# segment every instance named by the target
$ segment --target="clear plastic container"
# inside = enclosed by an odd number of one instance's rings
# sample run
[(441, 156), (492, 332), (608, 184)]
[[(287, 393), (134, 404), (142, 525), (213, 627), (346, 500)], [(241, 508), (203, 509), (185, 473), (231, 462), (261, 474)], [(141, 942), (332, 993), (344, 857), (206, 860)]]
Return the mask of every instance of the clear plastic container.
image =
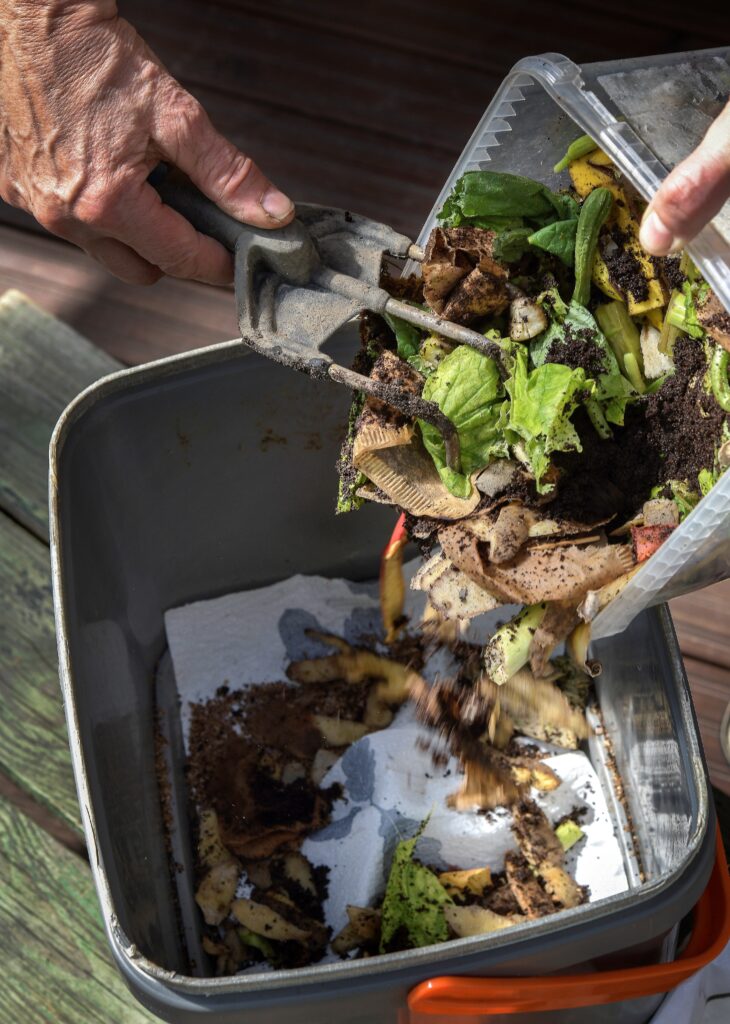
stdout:
[[(650, 199), (670, 170), (696, 147), (730, 95), (730, 46), (715, 49), (577, 66), (561, 54), (546, 54), (521, 60), (506, 78), (463, 151), (421, 232), (419, 243), (425, 244), (439, 211), (457, 179), (466, 171), (487, 168), (536, 178), (555, 190), (569, 185), (568, 173), (554, 174), (553, 167), (579, 133), (590, 134), (646, 199)], [(592, 631), (594, 640), (621, 632), (641, 609), (730, 577), (730, 476), (728, 472), (608, 607), (595, 618)], [(687, 249), (726, 308), (730, 311), (730, 200)]]

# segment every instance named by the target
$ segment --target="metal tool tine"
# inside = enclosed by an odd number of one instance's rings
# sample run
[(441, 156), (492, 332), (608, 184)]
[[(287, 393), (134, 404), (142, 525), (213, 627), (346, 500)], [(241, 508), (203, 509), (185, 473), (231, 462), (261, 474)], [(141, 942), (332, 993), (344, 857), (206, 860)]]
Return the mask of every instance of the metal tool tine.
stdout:
[(442, 436), (444, 441), (446, 462), (451, 471), (461, 472), (460, 447), (458, 434), (454, 425), (435, 403), (428, 401), (401, 388), (388, 387), (384, 382), (370, 378), (332, 362), (328, 369), (328, 375), (332, 380), (375, 397), (396, 409), (411, 419), (420, 419), (434, 426)]
[(385, 305), (385, 312), (398, 317), (416, 326), (461, 344), (467, 345), (485, 355), (496, 359), (501, 368), (502, 352), (496, 343), (481, 334), (466, 327), (441, 318), (436, 315), (425, 311), (409, 303), (393, 298), (389, 298)]

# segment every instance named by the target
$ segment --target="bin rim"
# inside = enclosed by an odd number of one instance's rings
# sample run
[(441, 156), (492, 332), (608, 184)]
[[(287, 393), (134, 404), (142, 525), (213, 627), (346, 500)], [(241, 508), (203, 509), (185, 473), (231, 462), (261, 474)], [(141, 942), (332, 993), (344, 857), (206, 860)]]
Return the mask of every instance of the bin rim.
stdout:
[(452, 1018), (478, 1016), (507, 1015), (537, 1011), (570, 1009), (640, 998), (668, 992), (689, 978), (717, 957), (730, 940), (730, 877), (720, 830), (716, 834), (715, 864), (706, 889), (694, 909), (693, 932), (686, 949), (673, 962), (584, 974), (518, 978), (491, 978), (441, 976), (421, 983), (408, 996), (409, 1012), (425, 1016), (446, 1015)]

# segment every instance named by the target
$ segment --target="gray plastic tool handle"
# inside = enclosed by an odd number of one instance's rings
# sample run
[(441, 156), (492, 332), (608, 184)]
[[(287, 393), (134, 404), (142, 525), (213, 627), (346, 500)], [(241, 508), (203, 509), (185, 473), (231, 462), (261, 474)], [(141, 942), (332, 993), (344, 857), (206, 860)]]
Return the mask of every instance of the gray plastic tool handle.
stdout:
[(153, 171), (148, 179), (166, 204), (180, 213), (199, 231), (215, 239), (236, 255), (236, 260), (247, 265), (264, 262), (285, 280), (293, 284), (306, 284), (319, 266), (320, 260), (310, 234), (301, 222), (296, 219), (285, 227), (268, 231), (241, 223), (224, 212), (194, 186), (182, 172), (160, 163)]

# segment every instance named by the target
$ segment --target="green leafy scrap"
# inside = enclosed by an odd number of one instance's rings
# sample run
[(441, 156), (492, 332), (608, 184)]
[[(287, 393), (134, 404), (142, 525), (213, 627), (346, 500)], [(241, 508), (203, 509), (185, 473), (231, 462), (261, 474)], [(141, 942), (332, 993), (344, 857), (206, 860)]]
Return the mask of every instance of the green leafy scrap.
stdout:
[(272, 942), (261, 936), (246, 928), (237, 928), (238, 935), (244, 945), (260, 951), (269, 962), (276, 962), (277, 958), (276, 952)]
[(667, 312), (667, 318), (670, 324), (694, 338), (699, 340), (705, 336), (705, 331), (697, 316), (697, 306), (703, 302), (707, 295), (709, 287), (703, 280), (694, 281), (684, 280), (681, 292), (674, 295)]
[(451, 219), (458, 213), (465, 219), (502, 217), (511, 218), (544, 218), (550, 216), (555, 210), (550, 191), (541, 183), (522, 176), (492, 171), (469, 171), (459, 178), (438, 217), (444, 221)]
[(652, 489), (650, 496), (652, 498), (665, 496), (668, 489), (672, 499), (678, 507), (680, 522), (686, 518), (699, 502), (701, 495), (691, 487), (688, 480), (671, 480), (664, 484), (659, 484)]
[(461, 455), (461, 473), (447, 468), (444, 443), (441, 435), (435, 427), (420, 420), (419, 425), (424, 445), (431, 456), (442, 480), (451, 493), (460, 498), (467, 498), (471, 493), (470, 474), (484, 467), (498, 450), (503, 455), (507, 454), (506, 442), (500, 437), (499, 420), (500, 408), (504, 401), (504, 394), (495, 360), (467, 346), (460, 346), (443, 358), (427, 379), (423, 391), (423, 399), (436, 403), (444, 414), (453, 422), (459, 436)]
[(432, 871), (413, 859), (416, 844), (427, 824), (427, 818), (412, 838), (398, 843), (394, 855), (381, 912), (381, 926), (380, 953), (389, 952), (390, 944), (395, 935), (404, 933), (412, 947), (422, 947), (445, 941), (448, 937), (448, 929), (443, 910), (444, 905), (453, 901)]
[(614, 352), (589, 310), (573, 301), (567, 306), (554, 288), (538, 298), (551, 320), (550, 326), (530, 344), (530, 355), (534, 364), (538, 366), (543, 364), (553, 345), (566, 340), (566, 334), (582, 337), (600, 351), (605, 371), (598, 375), (590, 397), (599, 404), (600, 410), (607, 421), (617, 425), (623, 425), (626, 405), (637, 394), (631, 384), (621, 372)]
[(408, 361), (418, 355), (425, 332), (416, 326), (401, 318), (385, 312), (384, 317), (388, 325), (395, 335), (397, 347), (397, 355), (402, 359)]
[(560, 363), (545, 363), (529, 372), (527, 351), (523, 348), (517, 352), (513, 374), (505, 383), (511, 399), (507, 429), (520, 438), (539, 493), (548, 493), (554, 486), (543, 479), (550, 467), (550, 453), (557, 451), (582, 450), (579, 436), (569, 418), (590, 386), (582, 368), (572, 369)]
[(560, 220), (546, 226), (531, 234), (528, 239), (530, 245), (540, 248), (557, 256), (567, 267), (574, 267), (575, 243), (578, 220), (574, 218), (569, 220)]
[(702, 469), (698, 475), (698, 481), (702, 497), (708, 494), (719, 478), (717, 473), (715, 471), (707, 469)]

